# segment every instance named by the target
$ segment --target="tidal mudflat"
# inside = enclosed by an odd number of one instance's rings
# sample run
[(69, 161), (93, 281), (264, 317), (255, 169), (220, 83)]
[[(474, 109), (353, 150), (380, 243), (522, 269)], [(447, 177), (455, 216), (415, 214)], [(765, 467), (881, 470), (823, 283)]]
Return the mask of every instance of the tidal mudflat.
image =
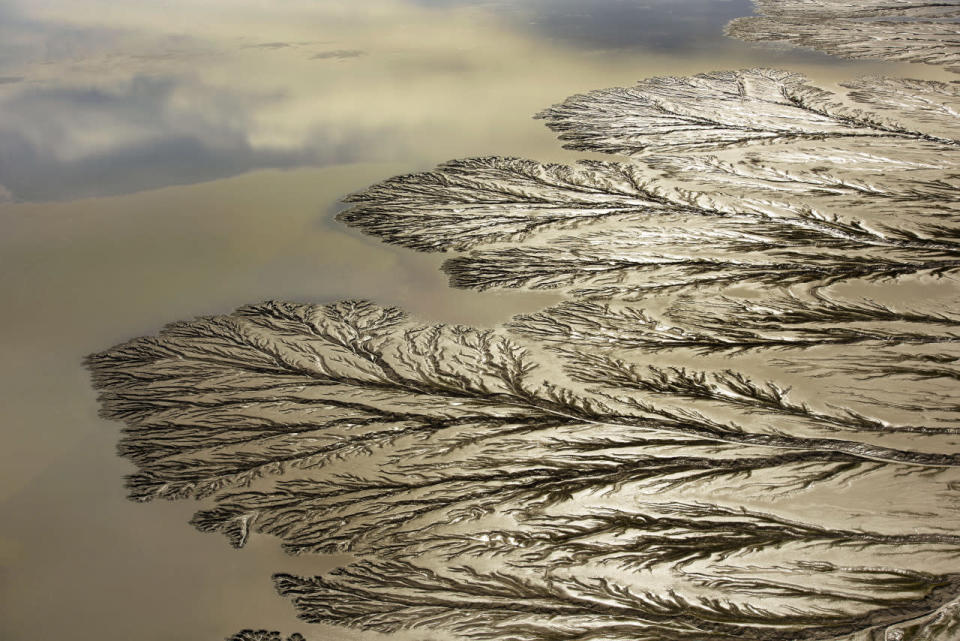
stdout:
[[(124, 424), (118, 453), (133, 465), (126, 482), (127, 496), (149, 513), (190, 498), (201, 504), (165, 514), (159, 542), (189, 522), (238, 567), (251, 557), (264, 590), (250, 602), (291, 612), (289, 619), (223, 604), (210, 631), (237, 641), (297, 641), (323, 638), (486, 639), (493, 641), (798, 639), (948, 641), (960, 632), (958, 389), (960, 230), (960, 84), (954, 81), (956, 17), (951, 7), (904, 2), (857, 8), (830, 2), (759, 3), (757, 16), (731, 22), (727, 33), (750, 40), (786, 41), (853, 58), (891, 59), (868, 67), (814, 56), (797, 65), (781, 50), (760, 49), (755, 58), (780, 58), (784, 65), (711, 65), (648, 73), (636, 84), (579, 87), (537, 114), (536, 125), (560, 138), (554, 151), (527, 143), (455, 159), (425, 162), (397, 171), (340, 174), (353, 187), (337, 190), (325, 169), (329, 224), (314, 231), (327, 262), (294, 260), (286, 272), (325, 283), (324, 265), (337, 264), (354, 279), (310, 292), (295, 280), (234, 288), (233, 300), (253, 291), (268, 302), (227, 306), (217, 296), (161, 328), (86, 357), (102, 417)], [(555, 13), (534, 2), (494, 10), (508, 24), (532, 11), (556, 41), (579, 40), (575, 61), (602, 55), (579, 28), (606, 10), (623, 22), (627, 3), (597, 3), (596, 11)], [(255, 253), (273, 245), (273, 259), (243, 273), (256, 275), (312, 246), (301, 239), (292, 253), (287, 226), (244, 244)], [(337, 42), (310, 60), (365, 65), (368, 49)], [(808, 21), (820, 36), (794, 41), (772, 22)], [(285, 52), (309, 44), (279, 39), (243, 50)], [(721, 27), (734, 16), (690, 2)], [(283, 178), (308, 203), (313, 183)], [(643, 52), (664, 52), (662, 39), (638, 37)], [(167, 629), (159, 611), (149, 633), (163, 639)], [(622, 34), (597, 28), (623, 53)], [(854, 44), (832, 33), (859, 33)]]

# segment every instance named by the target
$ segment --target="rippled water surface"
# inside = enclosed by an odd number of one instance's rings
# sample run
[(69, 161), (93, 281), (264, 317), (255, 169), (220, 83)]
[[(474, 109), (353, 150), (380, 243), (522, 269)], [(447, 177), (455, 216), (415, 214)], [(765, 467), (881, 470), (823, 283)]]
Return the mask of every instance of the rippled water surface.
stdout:
[[(382, 243), (333, 220), (344, 196), (395, 175), (421, 171), (452, 159), (497, 154), (559, 163), (609, 155), (561, 149), (553, 132), (530, 116), (576, 93), (632, 84), (641, 78), (763, 66), (801, 72), (820, 86), (875, 73), (932, 80), (957, 78), (937, 67), (892, 62), (848, 61), (805, 50), (751, 45), (723, 36), (724, 24), (753, 12), (748, 0), (340, 0), (112, 2), (96, 0), (0, 0), (0, 315), (2, 415), (0, 457), (0, 638), (11, 641), (42, 639), (222, 639), (246, 627), (299, 631), (314, 640), (376, 638), (376, 634), (303, 624), (269, 582), (272, 573), (318, 574), (344, 560), (319, 556), (287, 557), (273, 537), (254, 537), (241, 552), (186, 525), (196, 506), (182, 502), (127, 502), (121, 480), (134, 466), (115, 455), (119, 424), (102, 420), (81, 359), (127, 339), (156, 332), (167, 323), (271, 299), (317, 304), (358, 297), (402, 307), (422, 321), (494, 326), (519, 313), (535, 312), (560, 299), (554, 290), (515, 292), (453, 290), (439, 269), (442, 257)], [(924, 300), (922, 283), (903, 300)]]

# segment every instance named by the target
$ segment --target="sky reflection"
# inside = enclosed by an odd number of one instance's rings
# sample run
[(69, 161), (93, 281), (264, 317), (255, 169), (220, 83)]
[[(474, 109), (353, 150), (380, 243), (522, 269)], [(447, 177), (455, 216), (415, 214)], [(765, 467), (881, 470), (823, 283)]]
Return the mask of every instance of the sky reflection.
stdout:
[(721, 36), (726, 20), (749, 12), (749, 0), (539, 0), (486, 2), (481, 0), (365, 0), (363, 12), (348, 0), (288, 0), (268, 7), (252, 0), (166, 3), (51, 0), (0, 0), (0, 192), (15, 200), (38, 201), (121, 194), (171, 185), (208, 181), (252, 170), (408, 159), (424, 140), (438, 141), (420, 160), (425, 165), (446, 157), (529, 149), (529, 135), (493, 126), (507, 110), (523, 119), (576, 88), (638, 80), (652, 55), (692, 60), (708, 51), (714, 61), (747, 48)]
[[(454, 157), (490, 154), (527, 155), (543, 149), (549, 160), (560, 158), (550, 135), (520, 123), (537, 111), (575, 92), (616, 84), (629, 84), (651, 73), (686, 73), (756, 64), (758, 49), (721, 35), (727, 20), (751, 13), (750, 0), (365, 0), (361, 12), (352, 0), (286, 0), (268, 5), (252, 0), (173, 0), (160, 4), (136, 0), (120, 4), (105, 0), (0, 0), (0, 197), (20, 201), (64, 200), (121, 194), (223, 178), (258, 169), (337, 165), (355, 162), (413, 162), (422, 167)], [(833, 64), (826, 55), (791, 50), (763, 51), (763, 65)]]
[(693, 49), (713, 48), (722, 41), (724, 24), (735, 18), (753, 14), (751, 0), (714, 0), (710, 3), (699, 0), (528, 0), (520, 2), (513, 0), (413, 0), (419, 5), (432, 7), (481, 6), (504, 17), (519, 28), (528, 30), (531, 34), (589, 51), (596, 50), (629, 49), (678, 53), (683, 54)]

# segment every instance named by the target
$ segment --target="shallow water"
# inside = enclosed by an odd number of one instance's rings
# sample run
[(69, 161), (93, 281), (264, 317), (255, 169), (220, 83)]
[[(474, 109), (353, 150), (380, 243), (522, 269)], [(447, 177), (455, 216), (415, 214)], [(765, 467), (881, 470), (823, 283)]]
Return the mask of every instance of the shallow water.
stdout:
[(258, 2), (164, 2), (0, 1), (0, 200), (0, 332), (4, 347), (0, 376), (5, 396), (0, 461), (0, 638), (14, 640), (57, 638), (220, 639), (248, 626), (302, 632), (314, 638), (354, 639), (376, 636), (304, 625), (268, 581), (273, 572), (317, 573), (331, 564), (320, 557), (287, 558), (273, 539), (257, 536), (242, 553), (185, 525), (195, 507), (184, 503), (135, 504), (125, 500), (121, 477), (133, 467), (114, 455), (119, 425), (99, 418), (82, 357), (129, 338), (154, 333), (165, 323), (268, 299), (323, 303), (352, 297), (399, 305), (423, 320), (490, 326), (520, 312), (535, 312), (558, 298), (550, 293), (477, 293), (450, 289), (438, 268), (442, 258), (382, 244), (332, 221), (341, 197), (390, 176), (425, 169), (452, 158), (495, 154), (567, 162), (591, 155), (561, 149), (552, 132), (529, 116), (577, 92), (631, 83), (646, 76), (765, 66), (801, 71), (820, 84), (874, 73), (932, 79), (951, 78), (939, 68), (908, 64), (845, 61), (794, 49), (757, 47), (722, 37), (725, 22), (751, 12), (748, 1), (446, 2), (442, 1), (286, 2), (270, 7)]

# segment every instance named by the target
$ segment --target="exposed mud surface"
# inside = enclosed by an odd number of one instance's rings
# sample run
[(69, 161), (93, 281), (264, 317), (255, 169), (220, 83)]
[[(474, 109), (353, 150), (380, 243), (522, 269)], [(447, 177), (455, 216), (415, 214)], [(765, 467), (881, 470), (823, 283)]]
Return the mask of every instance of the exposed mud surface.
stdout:
[(960, 74), (960, 4), (953, 2), (928, 2), (921, 0), (867, 1), (837, 0), (753, 0), (758, 16), (735, 19), (727, 27), (727, 34), (747, 41), (768, 42), (781, 42), (814, 49), (841, 57), (906, 61), (942, 65)]
[[(458, 287), (555, 289), (569, 300), (492, 329), (418, 322), (399, 309), (358, 300), (322, 305), (271, 302), (168, 326), (156, 336), (137, 339), (88, 358), (105, 416), (127, 423), (119, 451), (139, 467), (127, 483), (132, 499), (208, 499), (191, 522), (241, 548), (258, 532), (277, 536), (290, 553), (352, 553), (354, 560), (324, 577), (275, 576), (275, 584), (306, 620), (390, 633), (412, 628), (489, 640), (800, 640), (952, 639), (958, 629), (960, 442), (960, 310), (955, 276), (960, 268), (960, 88), (954, 84), (866, 77), (830, 93), (789, 72), (755, 69), (655, 79), (571, 98), (539, 114), (570, 148), (624, 157), (569, 166), (498, 157), (451, 161), (430, 172), (395, 177), (352, 196), (340, 219), (388, 242), (418, 250), (459, 252), (443, 266)], [(278, 632), (244, 630), (234, 640), (282, 640)]]

